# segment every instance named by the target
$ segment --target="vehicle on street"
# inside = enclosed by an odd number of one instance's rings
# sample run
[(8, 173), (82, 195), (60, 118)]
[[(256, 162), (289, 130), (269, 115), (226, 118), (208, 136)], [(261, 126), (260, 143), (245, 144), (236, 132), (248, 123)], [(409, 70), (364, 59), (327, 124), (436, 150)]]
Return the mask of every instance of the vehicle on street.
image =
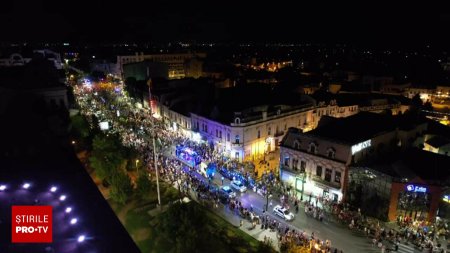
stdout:
[(237, 190), (242, 193), (246, 191), (247, 190), (246, 186), (243, 185), (241, 181), (235, 180), (231, 182), (230, 185), (233, 189)]
[(284, 208), (280, 205), (276, 205), (273, 210), (274, 214), (275, 214), (284, 219), (288, 221), (289, 221), (293, 220), (295, 216), (290, 211), (289, 213), (288, 209)]
[(220, 188), (222, 189), (221, 190), (220, 193), (226, 196), (231, 199), (231, 198), (235, 198), (236, 197), (236, 193), (232, 191), (233, 190), (229, 187), (231, 186), (224, 186)]

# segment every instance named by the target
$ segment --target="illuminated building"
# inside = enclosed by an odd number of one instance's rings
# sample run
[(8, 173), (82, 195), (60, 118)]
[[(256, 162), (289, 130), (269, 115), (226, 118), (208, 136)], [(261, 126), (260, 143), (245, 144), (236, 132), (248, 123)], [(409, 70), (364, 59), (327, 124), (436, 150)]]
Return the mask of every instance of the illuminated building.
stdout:
[(191, 118), (193, 130), (197, 132), (206, 139), (227, 156), (242, 161), (245, 159), (262, 159), (266, 153), (273, 151), (278, 148), (279, 143), (289, 128), (294, 127), (308, 128), (312, 124), (313, 116), (313, 104), (305, 104), (297, 106), (281, 106), (270, 109), (266, 106), (248, 108), (239, 112), (234, 112), (230, 122), (210, 119), (199, 114), (191, 113)]
[(280, 145), (280, 163), (281, 179), (295, 191), (301, 193), (303, 188), (304, 196), (324, 197), (334, 201), (339, 201), (346, 197), (345, 192), (348, 182), (348, 172), (349, 166), (363, 162), (373, 157), (378, 157), (394, 148), (403, 149), (412, 145), (409, 139), (426, 130), (426, 123), (403, 129), (400, 124), (386, 116), (378, 114), (361, 112), (361, 113), (345, 118), (322, 117), (317, 128), (309, 132), (303, 132), (299, 129), (291, 128), (283, 139)]
[(205, 58), (207, 54), (201, 53), (192, 54), (194, 53), (170, 54), (146, 54), (142, 53), (135, 53), (135, 55), (117, 56), (117, 62), (119, 71), (123, 76), (124, 70), (124, 65), (126, 64), (146, 61), (166, 63), (168, 66), (168, 77), (171, 79), (177, 79), (186, 77), (185, 68), (185, 63), (190, 60), (197, 57), (201, 58)]

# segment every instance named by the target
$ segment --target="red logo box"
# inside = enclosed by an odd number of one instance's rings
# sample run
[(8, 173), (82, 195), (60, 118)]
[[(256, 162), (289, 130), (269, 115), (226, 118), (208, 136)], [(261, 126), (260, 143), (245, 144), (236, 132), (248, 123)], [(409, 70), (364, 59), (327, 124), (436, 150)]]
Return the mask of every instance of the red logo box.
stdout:
[(12, 206), (12, 243), (52, 243), (52, 206)]

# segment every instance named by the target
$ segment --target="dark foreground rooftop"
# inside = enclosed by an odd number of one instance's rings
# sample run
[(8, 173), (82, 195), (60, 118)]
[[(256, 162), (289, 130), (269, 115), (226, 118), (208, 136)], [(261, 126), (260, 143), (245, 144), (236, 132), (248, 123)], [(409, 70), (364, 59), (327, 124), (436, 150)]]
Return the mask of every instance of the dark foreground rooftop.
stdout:
[[(74, 155), (56, 153), (41, 159), (20, 160), (16, 159), (1, 159), (0, 176), (0, 183), (7, 186), (6, 190), (0, 192), (0, 252), (17, 253), (50, 252), (65, 253), (63, 252), (89, 253), (140, 252), (131, 238), (95, 185), (85, 170)], [(53, 205), (53, 243), (47, 244), (11, 244), (11, 205)], [(86, 240), (80, 244), (77, 240), (80, 235), (86, 235)], [(30, 189), (23, 189), (22, 185), (26, 182), (31, 184)], [(49, 191), (52, 185), (58, 187), (57, 191), (53, 193)], [(77, 222), (74, 226), (69, 223), (72, 218), (77, 218)], [(73, 207), (70, 214), (65, 213), (66, 207)], [(59, 198), (63, 194), (67, 196), (63, 202)], [(37, 198), (39, 202), (35, 204)]]

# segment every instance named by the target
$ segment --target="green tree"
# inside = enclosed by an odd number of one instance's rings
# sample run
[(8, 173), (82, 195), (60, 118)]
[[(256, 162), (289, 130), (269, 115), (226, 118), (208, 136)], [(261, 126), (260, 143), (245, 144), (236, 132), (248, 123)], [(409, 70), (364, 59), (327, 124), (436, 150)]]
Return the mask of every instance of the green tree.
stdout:
[(94, 138), (93, 143), (93, 150), (89, 159), (92, 167), (94, 168), (98, 177), (102, 180), (107, 180), (118, 171), (119, 166), (125, 161), (124, 149), (116, 135), (109, 135), (99, 134)]
[(182, 203), (176, 203), (168, 208), (166, 212), (161, 215), (161, 219), (156, 228), (160, 231), (160, 235), (164, 237), (168, 241), (172, 242), (175, 247), (175, 252), (181, 253), (188, 252), (202, 252), (201, 245), (203, 244), (202, 240), (204, 240), (207, 228), (206, 227), (206, 213), (198, 205), (191, 203), (186, 204)]
[(122, 205), (126, 203), (128, 199), (132, 192), (132, 185), (131, 180), (127, 174), (123, 172), (116, 172), (111, 178), (111, 186), (110, 197), (116, 202)]
[(74, 137), (85, 138), (89, 137), (90, 133), (90, 129), (89, 124), (83, 116), (79, 114), (75, 115), (76, 116), (71, 117), (71, 132), (76, 136)]
[(149, 196), (149, 192), (150, 192), (152, 188), (152, 184), (145, 173), (140, 173), (140, 174), (136, 182), (137, 185), (136, 192), (139, 199), (144, 200), (148, 198)]

